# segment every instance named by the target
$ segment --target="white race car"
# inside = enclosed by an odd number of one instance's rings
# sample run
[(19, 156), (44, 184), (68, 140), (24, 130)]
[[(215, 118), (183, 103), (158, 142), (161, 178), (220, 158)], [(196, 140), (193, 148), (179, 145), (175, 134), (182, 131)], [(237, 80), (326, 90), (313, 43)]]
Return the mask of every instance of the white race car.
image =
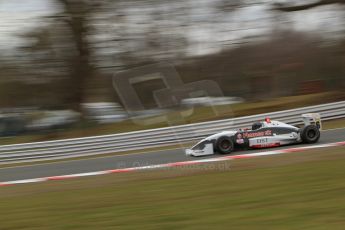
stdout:
[(202, 156), (214, 154), (217, 152), (221, 154), (227, 154), (232, 152), (237, 149), (262, 148), (274, 147), (298, 143), (316, 143), (320, 137), (320, 131), (322, 128), (320, 115), (317, 113), (311, 113), (307, 114), (303, 114), (302, 117), (304, 124), (304, 128), (299, 128), (282, 122), (271, 120), (268, 118), (261, 122), (257, 122), (252, 125), (252, 129), (237, 130), (231, 131), (224, 131), (207, 137), (200, 141), (189, 149), (185, 150), (186, 155), (193, 156)]

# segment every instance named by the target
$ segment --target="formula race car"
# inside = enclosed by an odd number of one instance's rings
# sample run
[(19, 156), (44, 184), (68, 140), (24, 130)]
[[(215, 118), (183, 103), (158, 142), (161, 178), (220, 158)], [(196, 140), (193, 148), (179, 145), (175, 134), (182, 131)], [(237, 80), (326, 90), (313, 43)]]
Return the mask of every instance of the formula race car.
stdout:
[(300, 128), (282, 122), (271, 120), (268, 118), (261, 122), (256, 122), (253, 124), (251, 129), (242, 129), (231, 131), (225, 131), (206, 137), (191, 148), (185, 150), (186, 155), (193, 156), (199, 156), (210, 155), (215, 153), (228, 154), (237, 149), (260, 148), (276, 147), (279, 146), (300, 143), (315, 143), (319, 140), (322, 127), (320, 115), (317, 113), (311, 113), (307, 114), (303, 114), (302, 117), (304, 123), (304, 127)]

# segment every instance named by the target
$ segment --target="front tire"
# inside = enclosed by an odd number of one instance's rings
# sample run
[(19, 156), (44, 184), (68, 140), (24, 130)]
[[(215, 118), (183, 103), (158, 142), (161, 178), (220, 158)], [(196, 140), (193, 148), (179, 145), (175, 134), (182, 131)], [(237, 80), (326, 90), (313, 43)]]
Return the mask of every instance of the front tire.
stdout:
[(232, 138), (225, 136), (221, 136), (223, 137), (219, 137), (216, 142), (216, 151), (222, 154), (226, 154), (231, 153), (234, 149), (234, 142), (230, 139)]
[(313, 125), (309, 125), (303, 128), (302, 127), (301, 134), (301, 138), (304, 144), (305, 143), (315, 143), (319, 140), (320, 136), (320, 132), (317, 126)]

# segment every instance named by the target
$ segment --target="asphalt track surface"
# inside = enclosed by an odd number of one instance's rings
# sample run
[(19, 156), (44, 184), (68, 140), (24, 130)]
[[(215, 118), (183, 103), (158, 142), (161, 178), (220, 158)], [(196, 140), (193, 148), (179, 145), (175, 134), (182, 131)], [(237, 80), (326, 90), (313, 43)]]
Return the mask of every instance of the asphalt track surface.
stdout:
[[(221, 155), (217, 154), (205, 157), (197, 157), (199, 158), (185, 156), (183, 149), (174, 149), (172, 150), (168, 150), (124, 155), (115, 156), (101, 157), (79, 160), (73, 160), (62, 162), (46, 163), (27, 166), (23, 166), (4, 168), (0, 169), (0, 182), (15, 180), (20, 180), (33, 178), (54, 176), (89, 172), (134, 167), (177, 162), (184, 161), (189, 161), (197, 159), (202, 159), (215, 157), (219, 157)], [(320, 141), (316, 144), (322, 144), (345, 141), (345, 128), (341, 129), (328, 130), (322, 131)], [(259, 150), (247, 150), (234, 152), (237, 154), (244, 154), (256, 152), (267, 151), (267, 149), (263, 149)], [(294, 147), (290, 145), (290, 146), (279, 147), (273, 149), (284, 149)], [(301, 144), (297, 146), (307, 146)]]

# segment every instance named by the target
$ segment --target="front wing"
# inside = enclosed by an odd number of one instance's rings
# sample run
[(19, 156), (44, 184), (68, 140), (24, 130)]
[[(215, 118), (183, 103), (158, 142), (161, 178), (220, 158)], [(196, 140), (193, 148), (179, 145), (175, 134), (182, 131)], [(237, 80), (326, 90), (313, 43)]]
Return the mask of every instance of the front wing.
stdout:
[(204, 148), (200, 149), (187, 149), (185, 150), (185, 154), (188, 156), (203, 156), (210, 155), (214, 154), (214, 150), (213, 143), (207, 143), (209, 144), (205, 144)]

